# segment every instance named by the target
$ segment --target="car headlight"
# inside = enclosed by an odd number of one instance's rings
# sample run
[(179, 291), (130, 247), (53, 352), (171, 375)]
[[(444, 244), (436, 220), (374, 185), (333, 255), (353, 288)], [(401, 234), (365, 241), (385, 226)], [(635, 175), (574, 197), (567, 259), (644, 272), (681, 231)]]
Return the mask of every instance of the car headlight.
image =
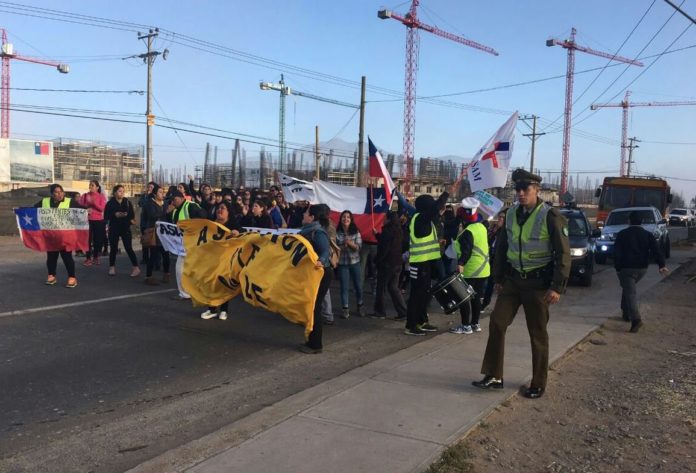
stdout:
[(573, 257), (579, 257), (584, 256), (587, 254), (588, 250), (585, 246), (584, 248), (571, 248), (570, 251), (570, 255)]
[(607, 241), (612, 241), (614, 238), (614, 234), (612, 233), (604, 233), (600, 236), (600, 240)]

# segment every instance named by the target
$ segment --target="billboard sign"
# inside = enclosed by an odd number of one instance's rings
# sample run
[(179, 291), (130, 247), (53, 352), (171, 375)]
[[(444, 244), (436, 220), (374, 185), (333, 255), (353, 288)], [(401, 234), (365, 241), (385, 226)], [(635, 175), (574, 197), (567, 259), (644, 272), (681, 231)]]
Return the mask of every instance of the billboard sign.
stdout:
[(54, 159), (53, 154), (53, 143), (45, 141), (32, 141), (8, 139), (0, 139), (0, 182), (18, 182), (49, 183), (53, 182)]

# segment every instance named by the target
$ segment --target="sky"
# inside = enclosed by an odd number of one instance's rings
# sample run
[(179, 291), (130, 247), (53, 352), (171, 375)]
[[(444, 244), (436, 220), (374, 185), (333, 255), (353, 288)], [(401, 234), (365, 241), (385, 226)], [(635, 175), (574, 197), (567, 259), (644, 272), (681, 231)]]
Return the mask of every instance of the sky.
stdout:
[[(17, 14), (17, 4), (0, 2), (0, 23), (19, 54), (55, 59), (71, 65), (67, 76), (45, 66), (12, 61), (12, 87), (85, 90), (146, 90), (146, 68), (141, 59), (121, 59), (146, 51), (133, 26), (120, 30), (39, 18), (35, 7), (147, 25), (236, 50), (218, 55), (202, 50), (192, 41), (163, 33), (155, 42), (156, 50), (170, 50), (166, 62), (159, 57), (153, 68), (154, 113), (160, 125), (172, 119), (229, 131), (222, 138), (154, 128), (154, 167), (202, 164), (206, 141), (219, 148), (222, 156), (228, 156), (237, 136), (252, 135), (248, 140), (266, 143), (266, 150), (277, 153), (279, 93), (259, 89), (259, 81), (277, 82), (283, 72), (286, 84), (296, 90), (349, 103), (360, 102), (359, 77), (366, 76), (368, 85), (365, 130), (381, 150), (402, 153), (404, 71), (406, 28), (396, 20), (379, 20), (377, 10), (385, 8), (404, 15), (411, 2), (383, 4), (370, 0), (199, 1), (65, 0), (59, 3), (35, 0)], [(545, 46), (547, 38), (567, 39), (573, 26), (577, 29), (576, 43), (590, 48), (631, 58), (658, 55), (666, 50), (696, 46), (696, 27), (662, 0), (517, 1), (421, 0), (419, 20), (498, 50), (497, 57), (421, 30), (417, 89), (415, 157), (472, 156), (513, 111), (540, 116), (539, 131), (548, 133), (537, 139), (535, 165), (544, 177), (557, 175), (561, 168), (562, 128), (565, 96), (566, 49)], [(696, 101), (696, 49), (692, 48), (644, 60), (645, 66), (608, 65), (607, 59), (577, 52), (569, 173), (593, 180), (619, 173), (621, 108), (604, 108), (592, 113), (588, 107), (595, 102), (619, 103), (628, 87), (633, 102)], [(634, 172), (668, 177), (674, 191), (682, 193), (687, 201), (696, 195), (696, 106), (630, 108), (628, 135), (642, 140), (634, 151)], [(11, 136), (29, 139), (64, 137), (137, 144), (145, 144), (145, 125), (12, 112)], [(316, 125), (322, 142), (335, 137), (357, 143), (358, 117), (355, 110), (291, 95), (286, 102), (286, 140), (290, 143), (312, 144)], [(13, 106), (32, 105), (145, 114), (146, 96), (137, 94), (46, 92), (11, 90)], [(519, 123), (511, 166), (529, 166), (530, 152), (529, 128)], [(696, 17), (696, 0), (684, 0), (681, 8)], [(256, 143), (242, 143), (251, 159), (261, 147)], [(441, 95), (442, 103), (430, 103), (424, 98)], [(103, 116), (142, 121), (142, 116)], [(525, 85), (512, 85), (556, 76), (561, 77)]]

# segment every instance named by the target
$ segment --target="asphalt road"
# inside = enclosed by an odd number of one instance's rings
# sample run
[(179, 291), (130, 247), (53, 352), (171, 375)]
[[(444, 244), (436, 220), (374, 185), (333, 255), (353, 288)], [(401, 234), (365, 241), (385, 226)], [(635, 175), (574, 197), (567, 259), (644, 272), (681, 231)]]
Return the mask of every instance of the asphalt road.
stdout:
[[(302, 355), (295, 348), (302, 340), (303, 327), (293, 325), (278, 315), (258, 310), (238, 301), (231, 301), (228, 321), (199, 319), (202, 309), (168, 299), (176, 283), (154, 289), (128, 277), (126, 256), (119, 257), (119, 276), (107, 277), (107, 267), (78, 268), (79, 287), (75, 289), (44, 286), (44, 256), (23, 249), (16, 239), (2, 237), (0, 243), (2, 293), (0, 303), (0, 471), (122, 471), (177, 446), (204, 435), (290, 395), (422, 340), (403, 335), (403, 323), (352, 317), (325, 328), (325, 352), (321, 355)], [(604, 317), (617, 307), (618, 285), (612, 271), (606, 266), (598, 268), (593, 288), (571, 287), (554, 315)], [(459, 318), (438, 313), (432, 304), (432, 320), (444, 329)], [(684, 258), (685, 252), (674, 251), (671, 266)], [(657, 271), (650, 271), (645, 284), (658, 280)], [(333, 301), (339, 301), (335, 284)]]

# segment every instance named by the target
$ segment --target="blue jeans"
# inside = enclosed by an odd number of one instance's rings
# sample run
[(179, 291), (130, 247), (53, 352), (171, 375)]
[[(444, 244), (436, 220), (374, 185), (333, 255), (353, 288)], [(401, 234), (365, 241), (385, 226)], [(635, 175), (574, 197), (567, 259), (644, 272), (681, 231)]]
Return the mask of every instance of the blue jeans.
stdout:
[(361, 273), (361, 266), (359, 262), (358, 263), (347, 265), (339, 265), (338, 269), (340, 281), (341, 299), (342, 307), (345, 308), (349, 307), (349, 286), (351, 280), (355, 291), (358, 306), (363, 304)]

